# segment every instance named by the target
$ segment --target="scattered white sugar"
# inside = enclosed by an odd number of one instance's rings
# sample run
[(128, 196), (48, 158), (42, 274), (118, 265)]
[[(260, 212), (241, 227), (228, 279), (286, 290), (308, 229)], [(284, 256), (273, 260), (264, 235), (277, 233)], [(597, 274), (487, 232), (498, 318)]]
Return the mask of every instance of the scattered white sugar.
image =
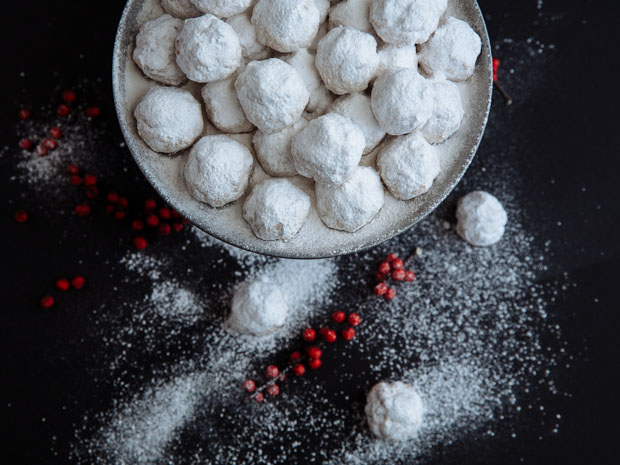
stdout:
[(161, 275), (160, 270), (167, 264), (161, 259), (157, 259), (141, 252), (130, 252), (123, 257), (120, 262), (128, 271), (138, 271), (142, 274), (147, 275), (150, 279), (154, 281), (159, 279)]
[(158, 285), (153, 287), (151, 295), (147, 298), (147, 303), (154, 312), (165, 318), (173, 319), (190, 324), (195, 323), (203, 313), (203, 309), (208, 305), (208, 301), (203, 297), (201, 299), (191, 291), (185, 288), (180, 284), (174, 281), (165, 281)]

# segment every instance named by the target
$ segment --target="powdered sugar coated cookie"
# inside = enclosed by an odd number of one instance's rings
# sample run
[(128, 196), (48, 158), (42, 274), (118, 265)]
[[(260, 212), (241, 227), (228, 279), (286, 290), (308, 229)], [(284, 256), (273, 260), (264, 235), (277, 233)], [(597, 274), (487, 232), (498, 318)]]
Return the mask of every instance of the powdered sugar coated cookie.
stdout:
[(369, 20), (370, 6), (372, 0), (345, 0), (335, 5), (329, 13), (329, 22), (331, 27), (344, 26), (350, 27), (365, 32), (372, 32), (372, 27)]
[(271, 176), (294, 176), (298, 174), (291, 153), (292, 140), (309, 122), (303, 117), (292, 125), (281, 130), (270, 134), (266, 134), (259, 130), (255, 132), (253, 139), (253, 143), (257, 157), (264, 171)]
[(464, 240), (475, 246), (489, 246), (499, 241), (504, 233), (508, 218), (505, 210), (497, 198), (489, 193), (481, 191), (475, 191), (466, 195), (459, 200), (456, 213), (457, 221), (456, 231)]
[(236, 77), (232, 76), (225, 79), (205, 84), (202, 90), (202, 96), (204, 101), (207, 114), (211, 122), (220, 130), (224, 132), (235, 133), (241, 133), (253, 131), (254, 127), (248, 120), (239, 103), (234, 83)]
[(226, 325), (238, 333), (258, 336), (265, 336), (274, 332), (285, 323), (288, 315), (288, 306), (279, 286), (264, 278), (259, 278), (249, 282), (241, 284), (236, 290), (233, 297), (231, 313)]
[(256, 34), (256, 30), (253, 24), (251, 23), (249, 15), (246, 12), (241, 14), (233, 16), (227, 19), (227, 21), (238, 35), (242, 50), (243, 59), (247, 62), (265, 59), (270, 57), (271, 53), (270, 49), (258, 41)]
[(349, 118), (360, 126), (365, 136), (366, 145), (363, 154), (369, 154), (381, 141), (385, 137), (386, 133), (381, 127), (374, 116), (371, 109), (371, 102), (370, 98), (363, 94), (356, 93), (345, 95), (337, 99), (331, 107), (330, 111)]
[(459, 129), (464, 115), (464, 111), (458, 86), (450, 81), (440, 80), (431, 83), (434, 90), (434, 99), (433, 110), (430, 118), (422, 130), (424, 137), (431, 143), (437, 144), (443, 142), (455, 133)]
[(204, 13), (208, 13), (223, 18), (227, 18), (241, 13), (248, 9), (252, 5), (252, 0), (190, 0), (194, 6)]
[(370, 430), (373, 434), (382, 439), (393, 441), (402, 441), (414, 437), (422, 424), (424, 409), (422, 401), (419, 395), (411, 385), (397, 381), (392, 383), (381, 382), (375, 385), (367, 395), (365, 412)]
[(161, 4), (164, 10), (169, 14), (177, 18), (186, 19), (201, 16), (203, 13), (193, 6), (190, 0), (161, 0)]
[(284, 58), (286, 62), (295, 68), (303, 79), (310, 96), (305, 110), (318, 116), (322, 115), (335, 98), (327, 89), (324, 84), (315, 65), (315, 55), (310, 53), (305, 49), (300, 49)]
[(403, 68), (417, 69), (418, 63), (416, 48), (414, 45), (397, 46), (389, 44), (385, 44), (379, 48), (378, 53), (380, 63), (379, 67), (381, 72), (392, 71)]

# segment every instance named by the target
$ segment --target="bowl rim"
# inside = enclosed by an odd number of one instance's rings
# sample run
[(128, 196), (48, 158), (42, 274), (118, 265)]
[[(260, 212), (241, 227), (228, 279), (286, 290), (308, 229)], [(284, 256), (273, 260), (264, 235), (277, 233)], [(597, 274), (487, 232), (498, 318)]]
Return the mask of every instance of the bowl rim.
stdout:
[(239, 243), (227, 237), (220, 232), (198, 222), (193, 213), (189, 211), (167, 192), (165, 188), (151, 172), (146, 160), (136, 155), (137, 149), (134, 142), (135, 137), (129, 130), (131, 123), (127, 121), (122, 90), (123, 71), (123, 60), (127, 58), (123, 48), (130, 12), (136, 3), (147, 0), (128, 0), (122, 13), (114, 42), (112, 65), (112, 82), (114, 103), (120, 127), (128, 149), (143, 175), (164, 201), (178, 211), (196, 227), (211, 236), (229, 245), (254, 253), (281, 258), (298, 259), (317, 259), (335, 257), (363, 251), (376, 246), (408, 230), (427, 216), (443, 202), (461, 180), (476, 154), (482, 140), (488, 121), (492, 100), (493, 89), (492, 70), (492, 52), (489, 35), (484, 17), (477, 1), (471, 0), (471, 6), (476, 14), (476, 28), (481, 40), (482, 46), (477, 66), (484, 62), (480, 58), (484, 55), (488, 65), (485, 75), (487, 82), (484, 95), (486, 102), (484, 106), (484, 116), (473, 143), (466, 157), (458, 158), (461, 166), (453, 175), (449, 176), (442, 191), (430, 201), (424, 203), (422, 207), (403, 216), (399, 225), (360, 243), (342, 250), (325, 249), (322, 253), (311, 252), (301, 253), (284, 249), (273, 250), (268, 247), (269, 241), (265, 241), (265, 249), (248, 243)]

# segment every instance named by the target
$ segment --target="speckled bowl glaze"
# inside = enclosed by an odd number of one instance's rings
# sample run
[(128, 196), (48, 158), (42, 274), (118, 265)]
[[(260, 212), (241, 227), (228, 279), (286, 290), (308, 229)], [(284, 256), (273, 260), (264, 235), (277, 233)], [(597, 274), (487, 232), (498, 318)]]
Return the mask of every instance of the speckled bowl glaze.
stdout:
[[(113, 64), (113, 90), (119, 122), (130, 151), (141, 170), (163, 199), (195, 225), (209, 234), (225, 242), (252, 252), (288, 258), (320, 258), (351, 253), (377, 245), (407, 230), (435, 209), (455, 187), (472, 161), (481, 140), (489, 114), (492, 91), (492, 59), (489, 39), (485, 23), (477, 2), (473, 0), (450, 0), (447, 14), (467, 21), (482, 39), (482, 51), (478, 59), (474, 75), (464, 83), (459, 83), (466, 114), (460, 129), (454, 136), (439, 146), (442, 171), (429, 192), (410, 201), (398, 201), (386, 192), (386, 204), (371, 223), (353, 234), (330, 229), (321, 223), (314, 208), (311, 216), (295, 238), (288, 242), (276, 241), (263, 241), (255, 237), (248, 224), (243, 221), (241, 212), (244, 198), (217, 210), (192, 198), (183, 181), (183, 168), (188, 151), (171, 156), (154, 153), (138, 136), (133, 111), (150, 86), (158, 85), (143, 76), (132, 60), (135, 37), (141, 24), (164, 13), (157, 0), (129, 0), (121, 18), (114, 47)], [(200, 100), (200, 87), (192, 82), (184, 86)], [(374, 166), (376, 152), (381, 146), (374, 153), (364, 157), (362, 164)], [(313, 190), (307, 181), (299, 180), (313, 198)], [(251, 135), (240, 135), (239, 140), (251, 141)], [(209, 124), (204, 134), (215, 133)]]

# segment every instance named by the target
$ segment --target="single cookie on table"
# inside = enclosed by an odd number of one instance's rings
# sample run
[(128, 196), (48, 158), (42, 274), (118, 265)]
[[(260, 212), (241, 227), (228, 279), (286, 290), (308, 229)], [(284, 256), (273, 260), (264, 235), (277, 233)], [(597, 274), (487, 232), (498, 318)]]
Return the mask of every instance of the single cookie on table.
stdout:
[(246, 146), (225, 135), (213, 135), (204, 137), (197, 142), (190, 152), (184, 168), (185, 183), (191, 195), (196, 199), (213, 207), (221, 207), (240, 198), (246, 191), (253, 168), (254, 158)]
[(391, 441), (403, 441), (414, 437), (422, 424), (424, 412), (423, 403), (419, 395), (411, 385), (398, 381), (391, 383), (382, 381), (376, 384), (367, 395), (365, 412), (370, 430), (378, 438)]
[(374, 116), (371, 109), (371, 102), (370, 98), (363, 94), (355, 93), (342, 96), (336, 100), (330, 108), (330, 112), (336, 113), (349, 118), (354, 122), (357, 123), (364, 133), (366, 144), (363, 153), (365, 155), (371, 152), (381, 141), (385, 137), (386, 133), (381, 127)]
[(234, 83), (236, 77), (232, 76), (221, 80), (205, 84), (202, 90), (202, 96), (204, 101), (207, 114), (211, 122), (221, 131), (231, 133), (243, 133), (252, 131), (255, 127), (248, 120), (239, 103)]
[(322, 115), (333, 101), (334, 97), (326, 88), (320, 76), (315, 64), (315, 55), (309, 52), (305, 49), (300, 49), (285, 57), (284, 60), (298, 71), (303, 80), (310, 95), (308, 103), (305, 110), (318, 116)]
[(489, 246), (498, 242), (503, 236), (508, 219), (506, 211), (496, 197), (484, 191), (475, 191), (466, 195), (459, 200), (456, 213), (457, 221), (456, 232), (467, 242), (475, 246)]
[(268, 241), (279, 240), (288, 241), (296, 235), (307, 219), (311, 204), (309, 196), (301, 189), (296, 186), (287, 178), (272, 178), (255, 185), (246, 200), (243, 207), (243, 217), (247, 221), (258, 238)]
[(329, 24), (331, 28), (339, 26), (346, 26), (365, 32), (372, 32), (372, 26), (369, 21), (370, 7), (372, 0), (345, 0), (335, 5), (329, 13)]
[(330, 228), (350, 232), (355, 232), (373, 220), (384, 204), (384, 190), (379, 175), (370, 167), (358, 166), (348, 180), (339, 186), (332, 186), (316, 182), (315, 188), (317, 208), (321, 220)]
[(299, 132), (293, 140), (291, 151), (297, 171), (301, 175), (313, 179), (318, 182), (336, 186), (342, 184), (350, 177), (360, 161), (366, 144), (363, 132), (359, 126), (350, 119), (334, 113), (329, 113), (309, 122), (307, 126)]
[(238, 76), (235, 82), (238, 99), (249, 121), (262, 131), (266, 133), (276, 132), (292, 124), (299, 119), (309, 100), (309, 93), (300, 74), (290, 65), (279, 59), (272, 58), (267, 60), (251, 62)]
[(259, 278), (240, 285), (236, 290), (233, 296), (231, 313), (226, 325), (238, 333), (257, 336), (267, 336), (285, 324), (288, 314), (288, 305), (278, 285), (264, 278)]
[(203, 14), (200, 10), (193, 6), (190, 0), (161, 0), (161, 4), (164, 10), (169, 14), (177, 18), (183, 19), (187, 19), (200, 16)]
[(379, 63), (379, 73), (395, 71), (402, 68), (417, 69), (418, 65), (418, 61), (416, 49), (414, 45), (397, 46), (390, 44), (385, 44), (378, 49)]
[(407, 134), (423, 127), (429, 119), (432, 113), (434, 101), (433, 87), (429, 85), (428, 81), (414, 69), (404, 68), (382, 74), (375, 82), (371, 94), (371, 107), (374, 115), (381, 126), (388, 134), (395, 135)]
[(251, 61), (262, 60), (271, 57), (271, 50), (266, 46), (260, 43), (257, 38), (255, 26), (250, 22), (250, 17), (246, 11), (244, 13), (230, 17), (227, 21), (238, 35), (242, 50), (243, 59), (246, 63)]
[(258, 40), (265, 45), (278, 51), (285, 53), (292, 52), (301, 48), (307, 48), (312, 42), (318, 30), (320, 22), (320, 14), (314, 0), (259, 0), (253, 9), (252, 22), (256, 28)]
[(444, 80), (439, 80), (431, 83), (434, 90), (434, 100), (433, 111), (430, 118), (426, 124), (422, 129), (422, 133), (428, 142), (435, 144), (441, 143), (450, 137), (459, 129), (464, 116), (464, 109), (462, 104), (460, 91), (457, 85), (452, 82)]
[(435, 77), (442, 77), (454, 81), (463, 81), (472, 76), (475, 68), (476, 61), (481, 51), (481, 40), (478, 34), (464, 21), (450, 17), (439, 27), (428, 41), (420, 47), (419, 61), (422, 68), (426, 73)]
[(431, 35), (437, 28), (440, 20), (447, 7), (448, 0), (374, 0), (370, 7), (370, 21), (378, 35), (385, 42), (399, 46), (420, 44), (427, 41)]
[(377, 158), (377, 166), (383, 181), (393, 196), (401, 200), (408, 200), (426, 193), (431, 187), (435, 178), (439, 175), (440, 165), (436, 149), (427, 142), (419, 131), (406, 136), (397, 137), (382, 149)]
[(281, 176), (290, 177), (298, 174), (296, 170), (294, 161), (291, 152), (291, 147), (293, 139), (301, 130), (307, 126), (308, 121), (302, 117), (292, 125), (281, 130), (270, 134), (266, 134), (259, 130), (254, 133), (253, 139), (253, 143), (257, 158), (261, 166), (266, 173), (272, 176)]
[(182, 150), (192, 145), (202, 132), (204, 128), (204, 122), (201, 104), (195, 99), (191, 93), (185, 90), (169, 87), (157, 86), (149, 89), (134, 111), (137, 124), (137, 131), (148, 146), (154, 151), (164, 153), (174, 153)]
[(190, 0), (192, 4), (202, 12), (217, 16), (221, 18), (226, 18), (245, 12), (251, 5), (253, 0)]
[(242, 51), (238, 36), (230, 25), (214, 16), (209, 14), (186, 20), (182, 29), (176, 40), (177, 63), (190, 80), (201, 83), (205, 83), (223, 79), (233, 74), (241, 65)]
[(329, 90), (339, 95), (365, 90), (378, 71), (379, 59), (377, 52), (377, 44), (375, 38), (370, 34), (348, 27), (339, 26), (330, 30), (318, 43), (316, 58), (316, 65), (322, 79)]
[(187, 80), (186, 74), (176, 64), (175, 39), (183, 27), (183, 21), (166, 14), (147, 22), (143, 24), (136, 38), (136, 46), (133, 53), (133, 60), (147, 77), (163, 84), (178, 86)]

